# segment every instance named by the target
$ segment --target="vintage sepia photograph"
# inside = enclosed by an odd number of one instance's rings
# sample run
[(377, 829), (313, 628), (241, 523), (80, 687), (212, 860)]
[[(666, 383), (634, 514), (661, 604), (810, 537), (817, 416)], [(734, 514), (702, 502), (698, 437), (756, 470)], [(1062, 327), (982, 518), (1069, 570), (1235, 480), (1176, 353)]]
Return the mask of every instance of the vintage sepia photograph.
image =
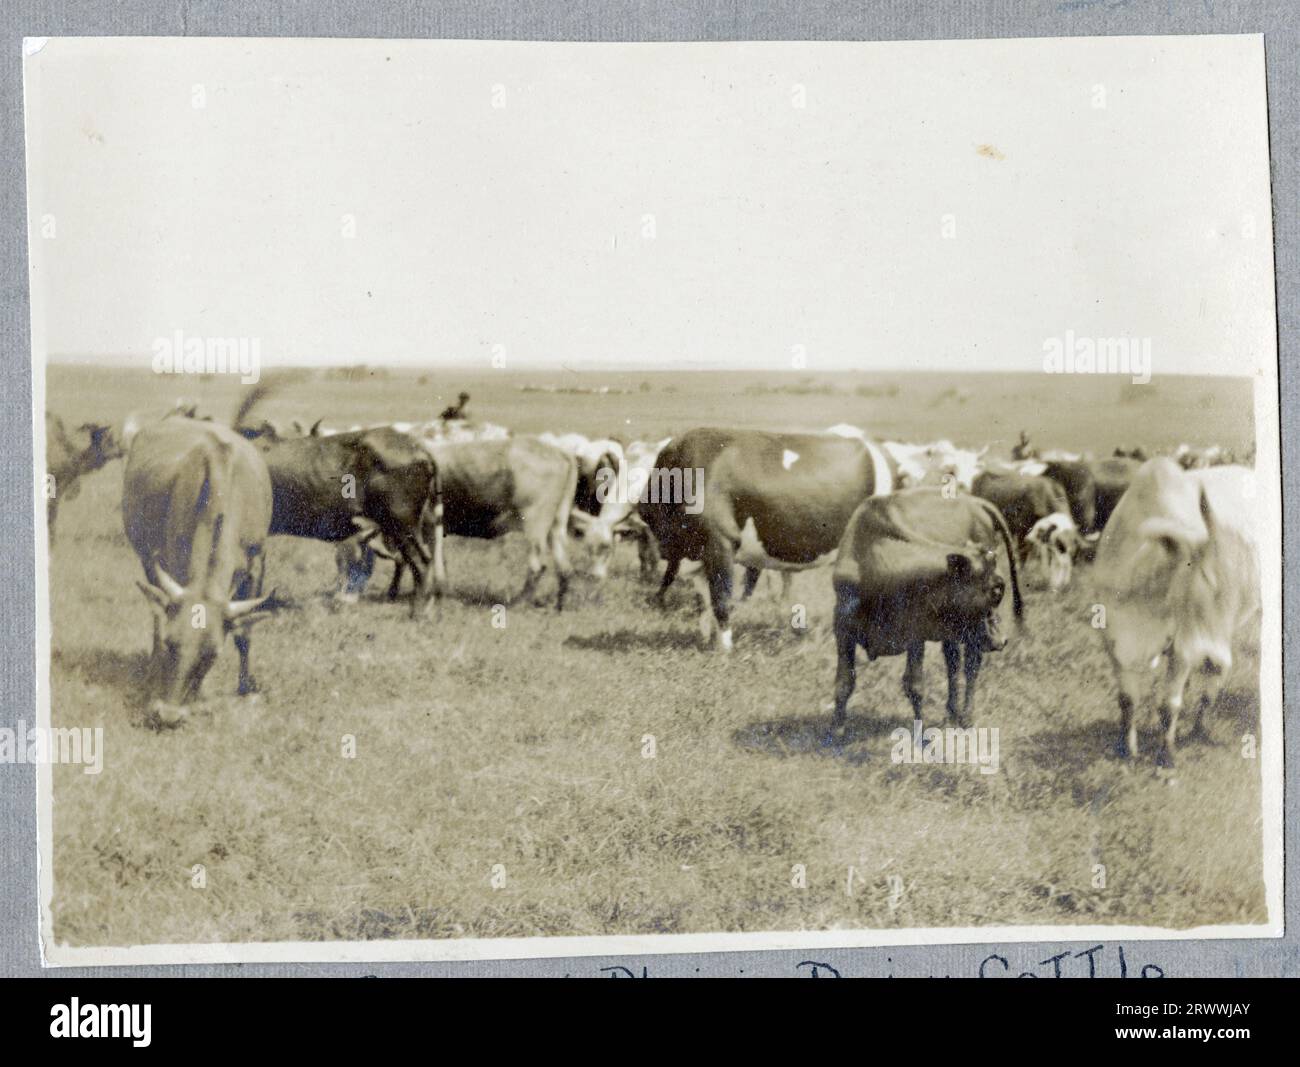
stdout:
[(268, 38), (27, 38), (24, 49), (37, 557), (37, 706), (0, 735), (0, 761), (38, 764), (42, 954), (46, 965), (493, 959), (790, 947), (1282, 935), (1281, 477), (1269, 139), (1262, 35), (881, 42), (574, 43)]

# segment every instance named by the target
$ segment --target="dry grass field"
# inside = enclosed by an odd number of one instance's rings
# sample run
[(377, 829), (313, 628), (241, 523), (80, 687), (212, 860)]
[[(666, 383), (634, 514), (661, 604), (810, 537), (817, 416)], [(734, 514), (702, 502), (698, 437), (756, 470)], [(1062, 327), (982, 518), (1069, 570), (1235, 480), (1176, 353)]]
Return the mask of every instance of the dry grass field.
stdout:
[[(149, 617), (120, 519), (121, 462), (94, 474), (62, 508), (50, 562), (53, 725), (104, 728), (105, 766), (97, 777), (68, 765), (54, 768), (54, 937), (75, 946), (210, 941), (484, 937), (1023, 924), (1152, 924), (1169, 927), (1264, 921), (1258, 760), (1241, 758), (1241, 735), (1258, 730), (1257, 658), (1242, 656), (1209, 723), (1216, 744), (1183, 748), (1175, 787), (1155, 777), (1149, 754), (1130, 771), (1110, 754), (1118, 727), (1114, 682), (1090, 619), (1087, 569), (1057, 598), (1030, 581), (1027, 629), (986, 661), (975, 724), (1000, 729), (1000, 771), (891, 763), (891, 730), (911, 727), (899, 657), (862, 665), (844, 749), (822, 747), (834, 670), (828, 572), (798, 574), (792, 598), (808, 606), (810, 631), (794, 632), (777, 583), (765, 580), (737, 618), (735, 654), (727, 658), (700, 649), (692, 589), (681, 581), (664, 613), (649, 607), (632, 546), (622, 546), (608, 582), (577, 581), (570, 611), (519, 605), (494, 629), (491, 607), (519, 589), (525, 564), (521, 541), (447, 543), (452, 590), (437, 620), (412, 624), (405, 605), (385, 602), (386, 567), (358, 606), (334, 609), (331, 548), (281, 537), (270, 542), (267, 578), (293, 605), (255, 631), (252, 662), (264, 689), (255, 699), (234, 697), (236, 658), (229, 647), (208, 678), (203, 708), (181, 729), (159, 733), (142, 726), (137, 679), (149, 644)], [(471, 393), (470, 414), (529, 433), (546, 429), (650, 438), (704, 424), (813, 429), (848, 420), (881, 436), (1008, 448), (1023, 427), (1040, 445), (1109, 453), (1114, 444), (1249, 443), (1249, 382), (1159, 378), (1148, 386), (1040, 376), (674, 374), (390, 373), (345, 380), (317, 376), (266, 402), (265, 415), (340, 423), (431, 417), (462, 387)], [(218, 416), (234, 410), (239, 385), (56, 364), (48, 375), (48, 407), (75, 424), (193, 395)], [(927, 659), (927, 725), (943, 717), (943, 659), (933, 646)], [(627, 391), (593, 396), (519, 391), (524, 382), (608, 386)], [(793, 865), (806, 865), (807, 888), (792, 887)], [(204, 865), (206, 888), (192, 887), (194, 865)], [(1106, 867), (1105, 888), (1094, 888), (1094, 864)], [(654, 735), (656, 757), (643, 757), (644, 736)]]

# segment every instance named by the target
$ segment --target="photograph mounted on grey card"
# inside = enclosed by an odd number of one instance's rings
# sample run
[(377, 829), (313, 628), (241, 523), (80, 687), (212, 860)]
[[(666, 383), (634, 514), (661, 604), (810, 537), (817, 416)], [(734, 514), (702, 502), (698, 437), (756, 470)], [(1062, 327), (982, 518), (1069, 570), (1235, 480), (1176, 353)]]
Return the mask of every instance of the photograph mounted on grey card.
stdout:
[(578, 44), (377, 40), (49, 38), (26, 41), (25, 88), (33, 352), (39, 704), (0, 746), (38, 767), (42, 958), (50, 965), (231, 961), (463, 959), (784, 947), (1274, 936), (1282, 934), (1281, 479), (1264, 40), (1258, 35), (859, 43)]

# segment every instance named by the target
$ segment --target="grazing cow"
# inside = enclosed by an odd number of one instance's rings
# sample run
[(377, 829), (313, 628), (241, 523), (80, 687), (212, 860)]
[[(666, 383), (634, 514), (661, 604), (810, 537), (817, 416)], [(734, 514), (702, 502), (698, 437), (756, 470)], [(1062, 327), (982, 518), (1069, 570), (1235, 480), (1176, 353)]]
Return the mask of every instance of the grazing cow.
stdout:
[(606, 483), (603, 501), (594, 517), (588, 517), (584, 511), (575, 510), (570, 518), (580, 531), (592, 557), (591, 575), (599, 581), (606, 577), (616, 538), (621, 534), (626, 534), (637, 541), (642, 579), (654, 576), (659, 560), (655, 539), (637, 513), (637, 506), (650, 485), (658, 455), (670, 443), (671, 437), (656, 442), (634, 441), (622, 450), (622, 473), (612, 488)]
[(1090, 464), (1095, 486), (1095, 530), (1103, 531), (1118, 504), (1142, 464), (1142, 460), (1117, 456)]
[(123, 455), (123, 450), (110, 427), (93, 423), (82, 424), (75, 432), (69, 432), (59, 417), (47, 412), (45, 418), (46, 437), (47, 501), (47, 519), (48, 537), (53, 538), (60, 499), (71, 499), (79, 493), (81, 476), (95, 471)]
[(1159, 706), (1162, 740), (1157, 764), (1171, 768), (1179, 714), (1190, 675), (1198, 670), (1206, 676), (1206, 688), (1198, 702), (1192, 736), (1205, 737), (1204, 712), (1218, 694), (1232, 665), (1234, 643), (1247, 632), (1260, 607), (1258, 528), (1251, 470), (1227, 466), (1185, 472), (1172, 460), (1157, 457), (1141, 468), (1111, 516), (1099, 545), (1096, 570), (1100, 601), (1106, 608), (1105, 626), (1100, 631), (1117, 676), (1122, 727), (1117, 752), (1130, 758), (1138, 755), (1135, 708), (1163, 654), (1167, 659)]
[(1035, 556), (1048, 579), (1049, 588), (1054, 592), (1059, 592), (1068, 586), (1073, 574), (1073, 565), (1083, 546), (1083, 540), (1071, 515), (1060, 511), (1037, 521), (1026, 537), (1026, 548)]
[(728, 652), (733, 644), (730, 625), (733, 565), (756, 569), (799, 570), (832, 562), (847, 521), (863, 498), (892, 491), (896, 472), (882, 448), (875, 443), (824, 434), (785, 434), (702, 428), (677, 437), (659, 454), (656, 464), (660, 485), (675, 476), (683, 490), (693, 490), (693, 498), (661, 492), (639, 504), (639, 513), (654, 534), (668, 564), (658, 595), (660, 602), (685, 559), (702, 562), (702, 575), (696, 579), (702, 595), (701, 631), (709, 641), (717, 630), (721, 649)]
[[(833, 574), (836, 602), (834, 623), (837, 657), (832, 733), (843, 736), (848, 701), (856, 685), (856, 650), (862, 645), (869, 658), (907, 653), (903, 685), (916, 719), (920, 719), (923, 701), (922, 668), (926, 641), (942, 642), (948, 678), (947, 717), (963, 726), (970, 724), (976, 681), (984, 652), (1004, 648), (997, 609), (1005, 595), (1005, 581), (997, 569), (996, 552), (999, 540), (1006, 553), (1016, 620), (1024, 618), (1011, 533), (999, 512), (985, 500), (964, 495), (953, 497), (933, 489), (914, 489), (864, 501), (853, 514), (841, 539)], [(957, 673), (964, 663), (965, 691), (959, 700)]]
[(1143, 462), (1150, 458), (1146, 449), (1141, 446), (1117, 446), (1113, 451), (1113, 457), (1120, 458), (1134, 459)]
[(1057, 482), (1042, 475), (1026, 475), (1009, 472), (985, 471), (976, 478), (973, 487), (974, 494), (989, 501), (997, 507), (1004, 517), (1016, 544), (1023, 544), (1037, 522), (1055, 513), (1070, 511), (1066, 493)]
[(264, 546), (272, 515), (272, 490), (265, 463), (248, 441), (221, 425), (175, 417), (143, 428), (136, 433), (125, 471), (122, 509), (126, 534), (144, 569), (146, 582), (138, 583), (153, 611), (153, 641), (150, 668), (152, 711), (158, 723), (174, 725), (185, 718), (228, 634), (232, 635), (240, 658), (238, 692), (243, 695), (256, 689), (249, 665), (250, 627), (270, 613), (265, 608), (271, 596), (263, 596)]
[[(439, 518), (437, 465), (427, 449), (413, 437), (387, 427), (289, 439), (258, 437), (274, 490), (274, 508), (269, 532), (341, 544), (357, 537), (360, 529), (379, 535), (416, 575), (416, 595), (412, 603), (412, 615), (417, 614), (431, 596), (441, 597), (441, 568), (436, 564), (441, 554), (442, 533)], [(368, 574), (349, 572), (342, 583), (341, 599), (355, 601)], [(421, 538), (426, 534), (431, 538), (433, 566), (426, 543)]]
[[(531, 437), (521, 436), (503, 440), (464, 441), (437, 445), (431, 449), (438, 466), (446, 534), (492, 540), (512, 531), (523, 531), (529, 547), (528, 571), (523, 589), (511, 602), (531, 597), (545, 569), (545, 557), (549, 555), (554, 564), (557, 581), (556, 610), (562, 610), (572, 570), (567, 555), (567, 528), (577, 482), (577, 465), (571, 454)], [(358, 571), (368, 577), (373, 567), (373, 549), (366, 538)], [(398, 590), (404, 570), (403, 561), (398, 560), (390, 588), (390, 597)], [(446, 573), (440, 566), (440, 581)]]

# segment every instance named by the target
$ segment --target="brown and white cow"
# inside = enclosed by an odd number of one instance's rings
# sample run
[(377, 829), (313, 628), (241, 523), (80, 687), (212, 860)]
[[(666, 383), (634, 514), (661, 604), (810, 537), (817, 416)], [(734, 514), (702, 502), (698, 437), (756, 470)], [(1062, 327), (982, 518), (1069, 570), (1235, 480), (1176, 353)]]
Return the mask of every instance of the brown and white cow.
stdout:
[(1158, 703), (1162, 740), (1157, 759), (1162, 767), (1172, 767), (1178, 720), (1191, 674), (1204, 674), (1207, 684), (1197, 703), (1193, 736), (1205, 737), (1204, 713), (1217, 697), (1232, 665), (1236, 642), (1250, 633), (1260, 608), (1260, 571), (1257, 506), (1253, 471), (1236, 465), (1184, 471), (1174, 460), (1159, 457), (1142, 466), (1107, 523), (1097, 554), (1096, 578), (1100, 603), (1106, 608), (1105, 625), (1100, 631), (1118, 679), (1121, 733), (1117, 748), (1120, 756), (1138, 756), (1136, 708), (1162, 658), (1166, 666)]
[[(733, 567), (795, 571), (829, 564), (835, 557), (844, 528), (857, 505), (869, 495), (891, 492), (896, 474), (887, 456), (877, 443), (826, 434), (786, 434), (699, 427), (674, 439), (657, 456), (649, 498), (639, 505), (639, 513), (653, 533), (668, 564), (658, 595), (661, 600), (685, 560), (700, 561), (701, 629), (707, 642), (717, 633), (720, 649), (730, 651)], [(671, 490), (675, 483), (685, 492), (676, 496)]]
[(1035, 559), (1047, 580), (1049, 589), (1053, 592), (1060, 592), (1068, 586), (1072, 578), (1074, 564), (1082, 549), (1084, 542), (1072, 516), (1063, 512), (1056, 512), (1037, 521), (1026, 536), (1024, 544), (1029, 556)]
[[(997, 610), (1005, 594), (1005, 581), (997, 568), (997, 546), (1005, 549), (1016, 620), (1024, 618), (1012, 537), (1000, 513), (983, 499), (922, 488), (865, 500), (851, 516), (841, 540), (833, 573), (836, 602), (834, 623), (837, 657), (832, 733), (841, 737), (845, 728), (847, 703), (856, 685), (856, 650), (861, 646), (870, 658), (907, 653), (903, 685), (916, 719), (922, 718), (922, 667), (926, 641), (942, 642), (948, 677), (947, 716), (961, 725), (969, 725), (982, 654), (1005, 647)], [(957, 674), (964, 664), (965, 690), (959, 697)]]
[(185, 718), (228, 634), (232, 636), (240, 657), (238, 692), (243, 695), (256, 688), (249, 664), (249, 633), (252, 625), (270, 613), (264, 610), (271, 596), (262, 596), (265, 544), (272, 516), (272, 489), (265, 464), (253, 446), (235, 432), (216, 424), (175, 417), (138, 430), (126, 464), (122, 507), (125, 532), (145, 571), (146, 582), (138, 583), (153, 612), (153, 640), (150, 668), (152, 711), (158, 723), (173, 725)]

